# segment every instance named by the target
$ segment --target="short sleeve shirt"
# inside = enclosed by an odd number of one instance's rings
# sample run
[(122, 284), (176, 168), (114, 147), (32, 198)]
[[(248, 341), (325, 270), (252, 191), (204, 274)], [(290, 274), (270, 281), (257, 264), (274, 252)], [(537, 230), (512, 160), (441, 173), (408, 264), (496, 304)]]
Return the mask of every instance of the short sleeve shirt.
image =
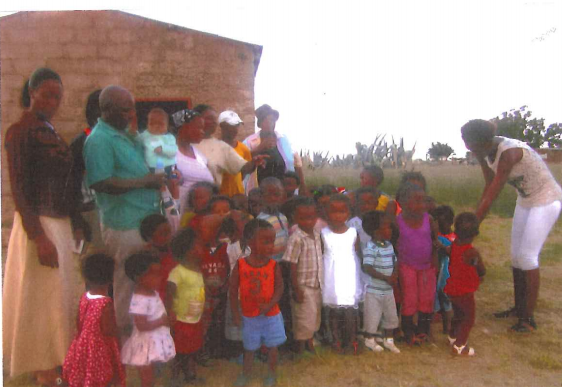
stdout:
[[(92, 132), (85, 142), (84, 151), (84, 156), (86, 167), (86, 182), (89, 188), (96, 183), (115, 177), (125, 179), (142, 178), (150, 172), (145, 162), (142, 145), (129, 138), (127, 134), (112, 127), (100, 118)], [(106, 193), (96, 192), (96, 202), (101, 214), (101, 223), (109, 228), (117, 230), (125, 230), (138, 229), (142, 220), (148, 215), (160, 212), (160, 196), (158, 190), (141, 188), (132, 190), (121, 195), (111, 195)]]
[[(244, 194), (244, 187), (242, 181), (242, 176), (241, 172), (234, 174), (224, 172), (222, 176), (222, 183), (220, 187), (220, 193), (227, 196), (231, 197), (237, 194)], [(239, 156), (243, 158), (246, 162), (250, 162), (252, 160), (252, 156), (251, 152), (247, 146), (240, 142), (233, 148)]]
[(129, 310), (129, 314), (146, 316), (148, 321), (152, 321), (156, 320), (166, 313), (166, 311), (162, 301), (156, 291), (153, 296), (149, 296), (137, 294), (133, 294), (132, 297), (130, 306)]
[(315, 288), (321, 288), (323, 276), (323, 259), (320, 235), (318, 231), (314, 230), (311, 236), (297, 227), (288, 240), (287, 248), (283, 257), (283, 261), (295, 264), (297, 264), (297, 281), (299, 285)]
[(222, 183), (223, 173), (227, 173), (234, 174), (239, 173), (247, 161), (242, 158), (230, 145), (223, 141), (213, 138), (201, 140), (201, 143), (195, 146), (206, 158), (208, 162), (208, 167), (214, 179), (215, 183), (220, 187)]
[[(396, 261), (396, 256), (392, 245), (389, 241), (381, 242), (375, 242), (369, 241), (366, 248), (363, 251), (363, 265), (370, 265), (378, 272), (384, 275), (388, 276), (392, 275)], [(380, 295), (388, 295), (393, 293), (393, 287), (384, 281), (367, 275), (367, 292)]]
[(173, 302), (173, 309), (176, 314), (178, 321), (193, 324), (199, 322), (203, 313), (205, 301), (205, 288), (202, 274), (189, 269), (180, 264), (175, 267), (170, 273), (168, 277), (168, 282), (176, 284), (176, 293)]
[(262, 212), (256, 217), (259, 219), (265, 220), (272, 225), (276, 233), (275, 246), (276, 250), (283, 248), (281, 252), (271, 257), (276, 261), (280, 261), (283, 257), (285, 248), (286, 248), (289, 236), (289, 228), (288, 221), (285, 215), (281, 213), (275, 214), (267, 214)]

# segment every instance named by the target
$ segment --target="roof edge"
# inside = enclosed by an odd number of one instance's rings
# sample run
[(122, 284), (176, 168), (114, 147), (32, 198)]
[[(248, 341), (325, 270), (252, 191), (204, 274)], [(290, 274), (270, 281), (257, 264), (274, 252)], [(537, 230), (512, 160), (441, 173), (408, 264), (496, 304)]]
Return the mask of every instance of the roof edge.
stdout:
[(107, 10), (59, 10), (37, 11), (21, 11), (1, 17), (0, 19), (0, 23), (8, 18), (13, 18), (21, 16), (25, 14), (33, 13), (52, 12), (112, 12), (121, 14), (132, 17), (150, 21), (170, 28), (181, 30), (190, 31), (216, 38), (224, 39), (231, 42), (248, 46), (251, 48), (254, 54), (254, 76), (256, 76), (263, 50), (263, 46), (226, 37), (219, 35), (193, 29), (162, 21), (120, 10), (105, 9)]
[(139, 15), (125, 11), (112, 9), (98, 10), (82, 10), (76, 9), (74, 10), (55, 10), (33, 11), (20, 11), (1, 17), (0, 16), (0, 21), (18, 16), (29, 13), (61, 12), (114, 12), (119, 13), (141, 19), (145, 20), (149, 20), (156, 23), (170, 27), (178, 29), (196, 32), (202, 34), (227, 40), (232, 42), (246, 45), (258, 48), (261, 50), (263, 46), (256, 44), (242, 41), (215, 34), (186, 27), (175, 24), (162, 21)]

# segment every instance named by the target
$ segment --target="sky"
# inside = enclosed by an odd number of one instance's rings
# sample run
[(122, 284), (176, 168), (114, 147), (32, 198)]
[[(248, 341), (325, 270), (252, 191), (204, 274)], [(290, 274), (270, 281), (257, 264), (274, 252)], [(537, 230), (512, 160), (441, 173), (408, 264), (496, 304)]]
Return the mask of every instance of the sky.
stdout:
[(535, 117), (544, 117), (547, 123), (562, 122), (562, 0), (460, 1), (445, 0), (391, 1), (292, 1), (242, 0), (157, 1), (100, 0), (96, 1), (39, 1), (18, 0), (16, 8), (0, 4), (0, 16), (17, 10), (118, 9), (145, 17), (264, 46), (255, 84), (255, 107), (267, 102), (281, 113), (277, 128), (288, 136), (296, 150), (329, 151), (331, 155), (354, 153), (356, 141), (371, 145), (377, 135), (385, 135), (388, 141), (404, 139), (406, 150), (416, 145), (415, 158), (424, 158), (432, 142), (449, 143), (460, 158), (467, 152), (460, 137), (460, 128), (467, 120), (478, 118), (488, 119), (527, 104)]

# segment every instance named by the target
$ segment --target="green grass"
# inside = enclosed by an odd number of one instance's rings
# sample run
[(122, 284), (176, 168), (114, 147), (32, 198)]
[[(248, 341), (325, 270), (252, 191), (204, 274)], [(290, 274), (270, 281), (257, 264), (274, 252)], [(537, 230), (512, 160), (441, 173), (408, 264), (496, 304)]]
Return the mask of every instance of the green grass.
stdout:
[(540, 260), (542, 266), (553, 266), (562, 263), (562, 257), (560, 253), (562, 250), (562, 243), (554, 243), (549, 245), (545, 246), (541, 252)]
[[(542, 354), (531, 359), (529, 363), (533, 368), (541, 370), (562, 370), (562, 361), (548, 354)], [(554, 353), (558, 353), (556, 351), (558, 348), (554, 350)]]
[[(456, 211), (469, 210), (475, 210), (484, 188), (484, 180), (479, 166), (442, 165), (431, 166), (421, 165), (413, 168), (422, 173), (427, 180), (427, 193), (434, 198), (438, 204), (446, 204), (452, 206)], [(338, 186), (343, 186), (349, 189), (356, 189), (359, 185), (359, 169), (348, 169), (327, 167), (315, 170), (305, 169), (305, 175), (308, 187), (312, 187), (324, 184), (332, 184)], [(501, 217), (512, 217), (514, 210), (517, 196), (515, 190), (508, 185), (503, 190), (491, 209), (491, 214), (497, 215)], [(380, 189), (394, 197), (403, 171), (394, 169), (384, 169), (385, 177)], [(550, 165), (551, 170), (558, 181), (562, 181), (562, 165)]]

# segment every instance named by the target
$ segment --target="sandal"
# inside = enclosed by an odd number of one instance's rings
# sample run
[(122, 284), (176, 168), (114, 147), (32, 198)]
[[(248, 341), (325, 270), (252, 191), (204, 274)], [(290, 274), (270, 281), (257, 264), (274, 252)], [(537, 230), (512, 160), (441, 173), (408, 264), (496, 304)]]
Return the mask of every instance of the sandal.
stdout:
[(512, 326), (510, 329), (511, 332), (520, 333), (529, 333), (533, 332), (536, 328), (536, 324), (532, 318), (529, 318), (525, 319), (519, 319), (518, 323)]
[(517, 315), (517, 311), (515, 307), (510, 308), (510, 309), (499, 312), (493, 313), (494, 317), (496, 318), (503, 319), (511, 317), (515, 317)]
[(358, 355), (359, 353), (359, 343), (356, 341), (355, 341), (351, 343), (351, 345), (353, 349), (353, 353), (354, 355)]
[(422, 342), (416, 335), (412, 335), (411, 337), (405, 337), (405, 340), (408, 346), (412, 347), (413, 346), (421, 346)]
[(471, 347), (467, 347), (467, 344), (464, 345), (459, 347), (455, 345), (452, 346), (452, 354), (458, 356), (474, 356), (475, 352), (473, 348)]
[(420, 333), (415, 336), (415, 340), (420, 343), (420, 344), (429, 342), (430, 340), (429, 336), (428, 335), (424, 333)]
[(35, 377), (37, 385), (47, 387), (66, 386), (67, 384), (63, 381), (62, 376), (62, 367), (56, 367), (55, 369), (47, 372), (38, 372)]
[(332, 349), (335, 353), (340, 354), (344, 353), (343, 352), (342, 348), (341, 343), (340, 341), (335, 341), (332, 345)]

